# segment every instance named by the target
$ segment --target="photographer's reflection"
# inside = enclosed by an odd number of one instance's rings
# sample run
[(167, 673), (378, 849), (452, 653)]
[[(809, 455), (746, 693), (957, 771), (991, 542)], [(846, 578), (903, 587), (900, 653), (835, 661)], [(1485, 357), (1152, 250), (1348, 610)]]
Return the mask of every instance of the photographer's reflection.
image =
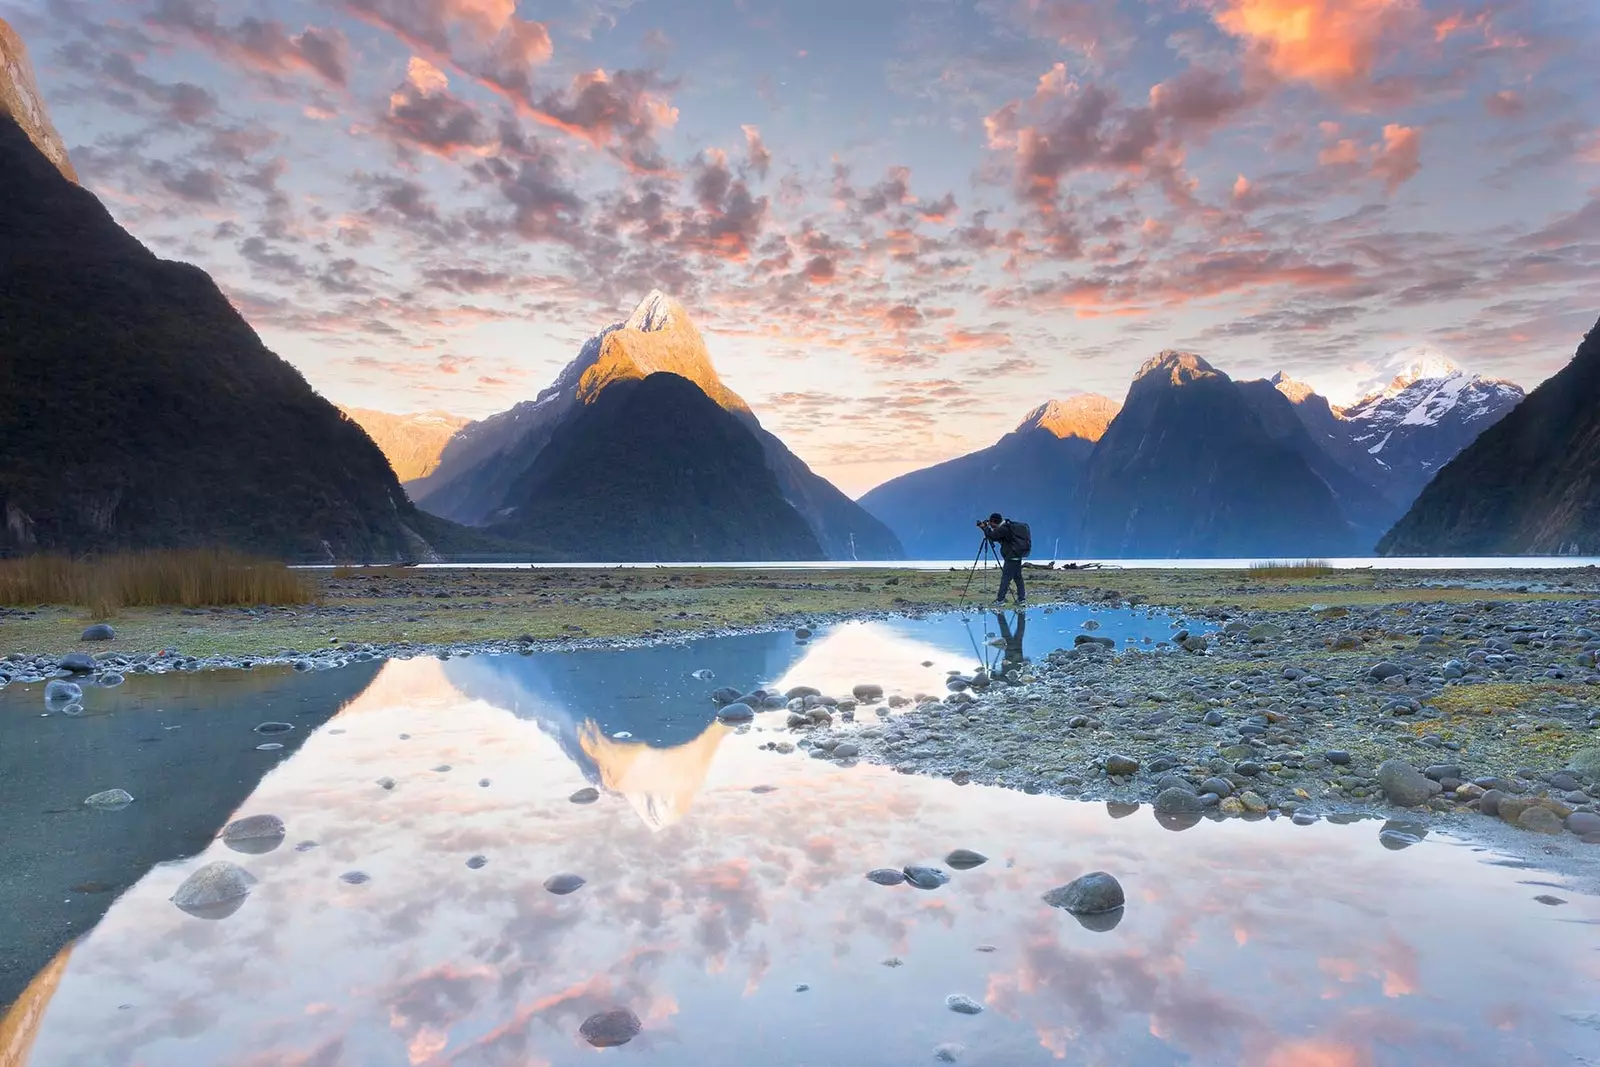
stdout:
[(993, 612), (999, 630), (1002, 643), (1001, 656), (997, 673), (1004, 675), (1015, 669), (1021, 669), (1027, 661), (1023, 649), (1023, 644), (1026, 626), (1026, 611), (1019, 609), (1012, 612), (1009, 621), (1004, 612), (998, 611)]

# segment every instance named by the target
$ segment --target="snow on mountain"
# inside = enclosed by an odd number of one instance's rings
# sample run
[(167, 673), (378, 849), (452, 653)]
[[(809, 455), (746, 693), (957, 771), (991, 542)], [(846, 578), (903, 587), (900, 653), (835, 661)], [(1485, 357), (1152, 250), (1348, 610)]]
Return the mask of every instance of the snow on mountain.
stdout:
[(1449, 432), (1434, 435), (1445, 447), (1423, 449), (1426, 454), (1413, 457), (1423, 469), (1432, 472), (1518, 403), (1525, 394), (1516, 383), (1469, 374), (1435, 351), (1423, 349), (1408, 351), (1410, 357), (1390, 381), (1356, 403), (1337, 412), (1351, 427), (1351, 438), (1385, 467), (1392, 465), (1385, 454), (1398, 434), (1411, 435), (1421, 428), (1453, 424)]
[(38, 91), (26, 49), (20, 38), (5, 20), (0, 19), (0, 115), (11, 115), (34, 144), (56, 167), (63, 175), (76, 184), (78, 180), (63, 142), (51, 122)]

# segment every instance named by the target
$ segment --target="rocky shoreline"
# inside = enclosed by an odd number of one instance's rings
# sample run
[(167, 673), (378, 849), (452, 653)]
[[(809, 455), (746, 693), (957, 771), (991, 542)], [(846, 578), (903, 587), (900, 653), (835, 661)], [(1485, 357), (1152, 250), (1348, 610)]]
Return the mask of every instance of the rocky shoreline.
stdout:
[(1206, 818), (1290, 818), (1300, 822), (1376, 814), (1401, 815), (1387, 843), (1400, 848), (1433, 826), (1494, 816), (1519, 833), (1600, 845), (1600, 604), (1594, 601), (1484, 602), (1397, 604), (1370, 610), (1329, 608), (1216, 616), (1209, 634), (1180, 634), (1153, 649), (1125, 648), (1086, 633), (1075, 644), (992, 678), (983, 673), (952, 676), (945, 694), (889, 694), (867, 682), (843, 700), (809, 690), (741, 698), (787, 708), (790, 737), (767, 746), (845, 762), (865, 760), (920, 774), (1108, 803), (1114, 814), (1129, 814), (1146, 803), (1169, 829), (1182, 830)]
[[(946, 693), (884, 693), (866, 682), (851, 696), (723, 693), (724, 702), (787, 711), (790, 738), (767, 746), (841, 761), (868, 760), (902, 771), (1108, 803), (1116, 813), (1149, 803), (1164, 825), (1180, 830), (1207, 818), (1343, 818), (1404, 809), (1412, 822), (1492, 815), (1519, 832), (1600, 844), (1600, 599), (1403, 601), (1374, 607), (1310, 605), (1296, 610), (1191, 610), (1204, 624), (1151, 647), (1126, 647), (1086, 631), (1074, 643), (992, 678), (982, 673), (951, 677)], [(52, 682), (51, 708), (72, 713), (78, 684), (117, 685), (126, 675), (286, 665), (298, 670), (324, 670), (375, 659), (623, 648), (792, 628), (801, 618), (819, 628), (848, 619), (904, 617), (943, 609), (937, 604), (892, 610), (795, 613), (759, 626), (728, 626), (626, 637), (517, 638), (438, 644), (339, 641), (319, 650), (189, 657), (174, 650), (0, 658), (0, 685)], [(1119, 604), (1102, 593), (1093, 603)]]

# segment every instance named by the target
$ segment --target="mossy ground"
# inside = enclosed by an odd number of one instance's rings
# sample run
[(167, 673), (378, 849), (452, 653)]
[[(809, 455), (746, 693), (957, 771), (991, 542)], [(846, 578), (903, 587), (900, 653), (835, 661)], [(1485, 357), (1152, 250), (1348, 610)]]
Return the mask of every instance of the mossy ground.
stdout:
[[(383, 568), (316, 571), (320, 602), (296, 608), (222, 609), (189, 615), (175, 608), (130, 608), (113, 615), (119, 652), (173, 648), (190, 655), (261, 654), (323, 647), (332, 640), (381, 643), (468, 644), (529, 635), (542, 639), (575, 636), (626, 638), (651, 634), (786, 624), (822, 614), (949, 607), (962, 600), (967, 571), (690, 569), (665, 567), (604, 570), (496, 570)], [(1238, 571), (1160, 570), (1030, 571), (1027, 575), (1031, 602), (1133, 600), (1189, 611), (1208, 609), (1286, 611), (1317, 605), (1354, 608), (1413, 601), (1530, 600), (1576, 595), (1419, 587), (1416, 572), (1346, 571), (1308, 577), (1282, 577)], [(44, 605), (25, 613), (0, 617), (0, 653), (57, 654), (80, 647), (79, 632), (91, 619), (83, 609)], [(969, 600), (983, 604), (992, 596), (996, 572), (981, 570), (972, 582)]]

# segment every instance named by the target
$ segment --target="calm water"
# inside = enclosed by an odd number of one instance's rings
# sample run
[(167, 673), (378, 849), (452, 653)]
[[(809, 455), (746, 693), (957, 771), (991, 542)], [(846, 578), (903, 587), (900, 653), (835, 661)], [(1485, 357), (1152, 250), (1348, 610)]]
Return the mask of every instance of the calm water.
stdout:
[[(603, 562), (573, 563), (505, 563), (419, 564), (424, 569), (516, 569), (653, 568), (665, 566), (678, 568), (834, 570), (855, 568), (928, 570), (967, 569), (973, 565), (972, 558), (953, 560), (778, 562), (686, 563), (625, 563)], [(1578, 569), (1600, 565), (1600, 557), (1554, 556), (1519, 557), (1344, 557), (1325, 560), (1337, 569), (1422, 570), (1469, 570)], [(1069, 561), (1111, 569), (1245, 569), (1264, 561), (1260, 558), (1164, 558), (1160, 559), (1114, 559)], [(1043, 562), (1048, 558), (1040, 556), (1033, 562)], [(323, 567), (310, 567), (306, 569), (332, 569)]]
[[(714, 721), (706, 694), (715, 685), (810, 684), (836, 691), (865, 680), (908, 694), (997, 651), (990, 616), (969, 641), (960, 619), (842, 625), (803, 645), (777, 634), (624, 652), (397, 661), (307, 675), (270, 671), (142, 678), (88, 695), (84, 717), (43, 717), (37, 686), (0, 692), (0, 914), (6, 918), (0, 957), (36, 959), (0, 1032), (0, 1065), (63, 1065), (559, 1065), (588, 1063), (846, 1065), (933, 1063), (938, 1045), (965, 1064), (1244, 1064), (1262, 1067), (1357, 1067), (1382, 1064), (1577, 1064), (1599, 1053), (1600, 900), (1545, 885), (1549, 877), (1435, 836), (1399, 852), (1379, 846), (1379, 823), (1204, 822), (1180, 834), (1161, 828), (1145, 809), (1117, 819), (1103, 807), (761, 752), (772, 731), (735, 732)], [(182, 913), (168, 899), (190, 871), (215, 858), (237, 861), (260, 880), (238, 912), (214, 922)], [(1040, 902), (1042, 892), (1096, 867), (1120, 877), (1130, 901), (1116, 929), (1097, 934)], [(934, 862), (958, 846), (992, 857), (934, 892), (878, 887), (861, 876), (871, 868)], [(267, 854), (243, 855), (208, 839), (231, 817), (279, 814), (289, 836)], [(577, 1035), (586, 1017), (620, 1006), (637, 1013), (644, 1031), (624, 1047), (597, 1052)], [(1032, 614), (1023, 650), (1036, 656), (1070, 640), (1086, 613)], [(1173, 620), (1099, 612), (1100, 635), (1159, 640)], [(118, 813), (81, 810), (82, 796), (117, 786), (139, 799)], [(294, 722), (281, 751), (257, 752), (261, 719)], [(546, 893), (543, 880), (560, 872), (588, 879), (569, 897)], [(946, 996), (963, 993), (986, 1006), (974, 1017), (946, 1010)], [(70, 920), (77, 927), (48, 945), (35, 933)], [(600, 801), (574, 805), (568, 795), (593, 782)]]

